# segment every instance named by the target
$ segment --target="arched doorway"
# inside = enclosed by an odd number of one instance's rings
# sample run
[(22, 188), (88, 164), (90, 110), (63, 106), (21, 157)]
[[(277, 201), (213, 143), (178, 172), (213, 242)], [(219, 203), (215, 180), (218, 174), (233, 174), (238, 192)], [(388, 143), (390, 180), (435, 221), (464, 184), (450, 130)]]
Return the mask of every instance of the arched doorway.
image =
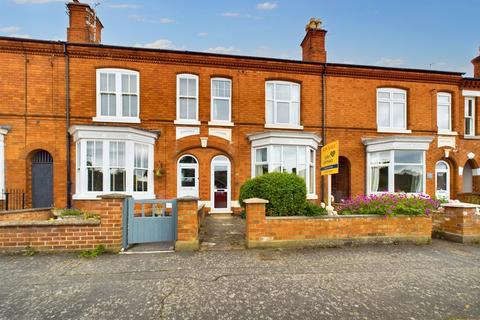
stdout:
[(463, 171), (463, 183), (462, 192), (465, 193), (471, 193), (473, 190), (473, 174), (472, 167), (470, 161), (467, 161), (464, 166)]
[(177, 167), (177, 197), (183, 197), (190, 196), (197, 197), (199, 196), (198, 177), (198, 160), (191, 155), (184, 155), (179, 159)]
[(31, 164), (31, 179), (32, 201), (32, 207), (35, 208), (53, 207), (53, 159), (49, 152), (43, 150), (39, 150), (32, 155)]
[(350, 198), (350, 164), (348, 159), (344, 157), (340, 156), (339, 159), (339, 173), (332, 175), (332, 193), (335, 202), (339, 202), (343, 199), (347, 199)]
[(212, 159), (211, 166), (211, 212), (223, 212), (230, 211), (231, 179), (231, 168), (230, 161), (227, 157), (223, 156), (217, 156)]
[(445, 161), (441, 160), (436, 163), (435, 172), (436, 179), (435, 177), (436, 193), (435, 192), (436, 198), (450, 200), (450, 168), (449, 164)]

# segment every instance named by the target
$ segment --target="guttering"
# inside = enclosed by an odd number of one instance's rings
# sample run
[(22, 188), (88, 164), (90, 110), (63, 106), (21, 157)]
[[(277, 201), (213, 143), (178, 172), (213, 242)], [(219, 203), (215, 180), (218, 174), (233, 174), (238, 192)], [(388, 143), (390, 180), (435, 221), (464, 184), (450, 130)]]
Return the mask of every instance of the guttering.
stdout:
[[(326, 84), (325, 86), (326, 80), (326, 70), (327, 64), (325, 61), (324, 66), (322, 72), (322, 144), (324, 145), (327, 143), (326, 140), (326, 105), (325, 101), (326, 97), (325, 90)], [(324, 194), (325, 184), (323, 176), (321, 176), (321, 201), (324, 202)]]
[(71, 200), (71, 153), (70, 149), (71, 143), (71, 137), (69, 132), (70, 124), (70, 108), (69, 85), (69, 57), (67, 49), (67, 42), (62, 41), (63, 48), (63, 52), (65, 59), (65, 85), (66, 107), (65, 105), (66, 111), (66, 163), (67, 187), (67, 191), (66, 195), (67, 199), (67, 208), (71, 208), (72, 205)]

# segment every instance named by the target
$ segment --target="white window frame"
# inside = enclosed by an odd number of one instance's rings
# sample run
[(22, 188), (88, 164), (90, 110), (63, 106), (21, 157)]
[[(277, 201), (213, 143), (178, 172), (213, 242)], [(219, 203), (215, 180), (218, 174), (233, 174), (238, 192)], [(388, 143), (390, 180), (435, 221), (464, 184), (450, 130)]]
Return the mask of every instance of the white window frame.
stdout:
[[(234, 125), (232, 121), (232, 83), (231, 79), (227, 78), (215, 77), (211, 79), (211, 91), (210, 89), (211, 95), (211, 100), (210, 104), (211, 106), (210, 111), (211, 117), (210, 115), (211, 120), (209, 121), (208, 125), (217, 126), (232, 126)], [(214, 101), (215, 99), (228, 101), (229, 109), (229, 115), (228, 120), (222, 120), (214, 119)], [(224, 81), (229, 83), (230, 89), (230, 97), (218, 97), (214, 96), (213, 87), (213, 82), (216, 81)]]
[[(438, 92), (437, 95), (437, 128), (439, 133), (451, 133), (452, 131), (452, 97), (451, 93), (445, 92)], [(440, 105), (449, 107), (448, 108), (448, 127), (447, 129), (439, 127), (439, 115), (438, 117), (439, 111), (439, 107)], [(439, 103), (439, 98), (442, 97), (446, 97), (450, 100), (448, 104), (444, 103)]]
[[(301, 85), (298, 83), (286, 81), (274, 80), (270, 80), (265, 82), (265, 128), (272, 128), (299, 129), (303, 129), (303, 126), (301, 124)], [(276, 119), (277, 117), (277, 102), (289, 103), (289, 118), (291, 119), (293, 114), (292, 107), (292, 103), (298, 103), (298, 116), (297, 114), (298, 122), (296, 123), (278, 123)], [(293, 87), (298, 87), (299, 96), (297, 101), (292, 100), (292, 94), (289, 100), (278, 100), (276, 97), (276, 85), (289, 85), (291, 93)], [(268, 84), (272, 84), (274, 89), (273, 92), (273, 100), (268, 99), (267, 90)], [(273, 115), (270, 117), (268, 107), (268, 101), (273, 101)], [(269, 118), (273, 119), (273, 122), (269, 122)]]
[[(471, 132), (467, 134), (466, 129), (467, 127), (464, 122), (464, 135), (467, 136), (471, 137), (475, 136), (476, 131), (475, 130), (475, 107), (476, 109), (475, 102), (475, 97), (467, 97), (465, 98), (464, 111), (464, 118), (466, 123), (467, 120), (471, 121)], [(470, 101), (472, 104), (472, 113), (471, 115), (467, 115), (468, 111), (469, 103)]]
[[(77, 170), (76, 175), (76, 190), (73, 199), (97, 199), (97, 196), (112, 193), (117, 193), (130, 195), (137, 199), (155, 199), (154, 188), (154, 145), (157, 134), (142, 130), (125, 127), (103, 127), (83, 125), (77, 125), (71, 127), (69, 131), (73, 135), (76, 148), (76, 166)], [(88, 184), (86, 161), (86, 145), (88, 141), (98, 141), (103, 142), (103, 157), (102, 161), (103, 181), (103, 191), (87, 191)], [(120, 142), (125, 142), (126, 191), (122, 192), (118, 191), (112, 192), (110, 186), (110, 154), (109, 150), (111, 141)], [(148, 149), (148, 180), (147, 191), (143, 192), (134, 192), (133, 184), (134, 162), (134, 146), (136, 143), (145, 144)]]
[(4, 140), (5, 136), (8, 132), (9, 131), (0, 127), (0, 200), (4, 200), (5, 198), (4, 194), (5, 188), (5, 160), (4, 156), (5, 150), (5, 145)]
[[(407, 104), (408, 98), (408, 94), (406, 90), (402, 89), (394, 88), (383, 87), (381, 88), (377, 88), (376, 93), (376, 116), (377, 130), (378, 132), (395, 133), (411, 133), (411, 130), (407, 129), (408, 120), (407, 117), (407, 110), (408, 106)], [(403, 111), (404, 117), (404, 127), (393, 127), (393, 102), (402, 102), (405, 106)], [(380, 126), (379, 121), (379, 103), (382, 102), (389, 103), (389, 115), (390, 123), (388, 127), (384, 127)], [(393, 99), (393, 93), (400, 93), (404, 94), (405, 100)], [(391, 98), (387, 99), (378, 97), (381, 92), (385, 93), (389, 93)]]
[[(448, 200), (450, 199), (450, 167), (449, 163), (443, 160), (439, 160), (435, 165), (435, 195), (437, 198), (441, 196), (441, 194), (438, 194), (437, 183), (438, 176), (436, 175), (439, 173), (446, 173), (446, 185), (447, 189), (444, 191), (446, 191), (446, 195), (445, 199)], [(447, 168), (445, 169), (439, 169), (438, 170), (437, 165), (441, 163), (445, 164)]]
[[(176, 81), (176, 119), (174, 122), (175, 124), (190, 125), (200, 125), (199, 116), (199, 76), (192, 74), (183, 73), (181, 74), (177, 74)], [(180, 116), (180, 79), (194, 79), (196, 84), (196, 97), (195, 95), (196, 102), (195, 106), (196, 110), (196, 119), (181, 119)]]
[[(110, 122), (133, 123), (140, 123), (140, 113), (141, 109), (140, 96), (140, 76), (139, 72), (133, 70), (113, 68), (100, 68), (96, 70), (96, 117), (93, 118), (93, 121), (98, 122)], [(115, 74), (115, 78), (116, 110), (116, 116), (106, 116), (101, 114), (101, 102), (100, 79), (100, 75), (103, 73), (111, 73)], [(136, 75), (137, 83), (137, 117), (125, 116), (121, 115), (123, 111), (122, 88), (122, 75)]]

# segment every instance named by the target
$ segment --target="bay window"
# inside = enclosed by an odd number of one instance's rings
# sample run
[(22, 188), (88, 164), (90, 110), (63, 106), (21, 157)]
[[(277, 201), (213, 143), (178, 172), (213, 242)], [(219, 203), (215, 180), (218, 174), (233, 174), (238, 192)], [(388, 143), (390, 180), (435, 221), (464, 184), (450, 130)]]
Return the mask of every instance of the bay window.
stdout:
[(223, 78), (213, 78), (211, 81), (211, 122), (208, 124), (218, 124), (231, 125), (231, 94), (232, 96), (231, 87), (231, 80)]
[(393, 88), (379, 88), (377, 91), (377, 126), (379, 131), (405, 131), (407, 122), (406, 112), (407, 108), (407, 104), (406, 100), (407, 94), (405, 90)]
[(437, 94), (437, 126), (439, 132), (451, 132), (452, 128), (451, 113), (451, 94), (449, 93), (441, 92)]
[(469, 97), (465, 98), (465, 111), (464, 109), (465, 114), (464, 116), (465, 118), (465, 135), (468, 136), (475, 136), (475, 98), (473, 97)]
[(193, 124), (199, 124), (198, 117), (198, 76), (191, 74), (177, 74), (177, 118), (176, 123)]
[(153, 146), (157, 134), (137, 129), (121, 127), (101, 127), (80, 125), (71, 127), (70, 131), (76, 143), (76, 191), (73, 199), (93, 199), (102, 194), (115, 193), (122, 193), (131, 195), (135, 198), (154, 198), (153, 185)]
[(131, 70), (104, 68), (96, 70), (97, 104), (97, 114), (93, 121), (112, 122), (140, 122), (139, 117), (139, 73)]
[(293, 128), (300, 127), (300, 85), (296, 83), (281, 81), (266, 81), (266, 126), (295, 127)]

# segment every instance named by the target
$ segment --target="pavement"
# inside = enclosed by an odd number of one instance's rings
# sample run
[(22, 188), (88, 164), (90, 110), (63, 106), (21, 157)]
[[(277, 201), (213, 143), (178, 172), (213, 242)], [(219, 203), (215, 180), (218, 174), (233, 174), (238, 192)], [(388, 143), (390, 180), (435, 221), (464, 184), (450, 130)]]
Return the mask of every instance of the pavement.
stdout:
[(238, 216), (236, 216), (229, 214), (222, 214), (214, 213), (216, 214), (207, 215), (202, 223), (199, 236), (200, 240), (200, 251), (213, 250), (245, 250), (245, 229), (246, 231), (245, 221)]
[(387, 245), (316, 249), (203, 251), (192, 253), (125, 254), (107, 254), (94, 258), (80, 258), (72, 254), (40, 254), (30, 257), (19, 255), (0, 255), (0, 319), (402, 319), (480, 319), (480, 246), (458, 244), (434, 239), (432, 245)]

